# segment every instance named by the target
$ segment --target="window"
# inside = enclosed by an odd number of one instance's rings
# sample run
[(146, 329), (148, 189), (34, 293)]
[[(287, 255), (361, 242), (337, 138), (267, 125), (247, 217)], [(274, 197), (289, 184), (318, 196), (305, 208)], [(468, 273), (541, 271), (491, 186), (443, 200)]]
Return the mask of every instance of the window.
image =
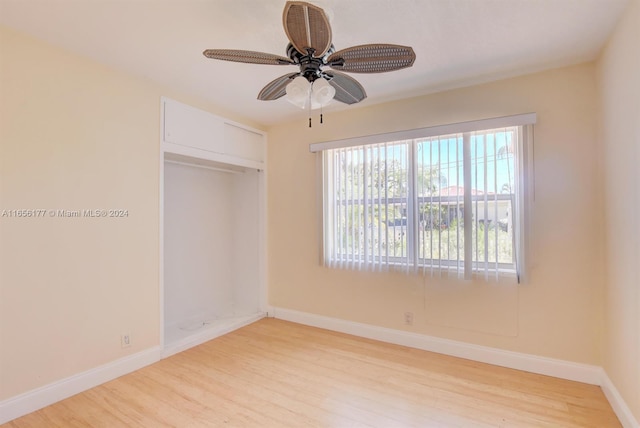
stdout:
[[(511, 117), (432, 128), (312, 145), (312, 151), (323, 151), (323, 211), (324, 261), (328, 266), (375, 269), (385, 269), (392, 266), (407, 269), (422, 269), (432, 273), (452, 273), (469, 278), (476, 273), (486, 277), (521, 273), (520, 265), (524, 259), (525, 200), (528, 166), (526, 129), (521, 122), (533, 123), (536, 115), (521, 115)], [(483, 127), (504, 123), (517, 125), (487, 129)]]

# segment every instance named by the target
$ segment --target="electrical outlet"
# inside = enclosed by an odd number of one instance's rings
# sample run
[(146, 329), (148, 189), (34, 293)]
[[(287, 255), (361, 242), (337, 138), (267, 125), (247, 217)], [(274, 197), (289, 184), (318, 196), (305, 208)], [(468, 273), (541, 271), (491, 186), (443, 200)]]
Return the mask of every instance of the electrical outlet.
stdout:
[(121, 346), (122, 348), (126, 348), (131, 346), (131, 337), (129, 333), (125, 333), (121, 335)]
[(405, 312), (404, 315), (404, 321), (406, 325), (413, 325), (413, 313), (411, 312)]

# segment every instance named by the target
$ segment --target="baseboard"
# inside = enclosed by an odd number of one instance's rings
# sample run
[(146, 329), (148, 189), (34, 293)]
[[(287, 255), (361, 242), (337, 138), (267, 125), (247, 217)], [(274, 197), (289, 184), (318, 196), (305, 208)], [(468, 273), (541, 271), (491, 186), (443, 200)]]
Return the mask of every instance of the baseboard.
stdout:
[(0, 402), (0, 425), (7, 422), (94, 387), (106, 382), (144, 367), (160, 360), (160, 347), (154, 347), (137, 353), (55, 382)]
[(596, 366), (538, 356), (460, 342), (426, 335), (397, 330), (302, 312), (280, 308), (275, 308), (275, 318), (377, 340), (443, 354), (525, 371), (596, 385), (600, 385), (602, 377), (602, 369)]
[(257, 321), (267, 316), (267, 313), (260, 313), (253, 315), (223, 320), (202, 332), (193, 334), (192, 335), (174, 343), (166, 344), (162, 352), (162, 358), (166, 358), (173, 355), (209, 341), (223, 335)]
[(624, 428), (640, 428), (640, 421), (636, 420), (634, 416), (624, 400), (617, 390), (615, 386), (604, 370), (602, 370), (601, 378), (602, 380), (601, 387), (606, 397)]
[(606, 373), (601, 367), (498, 349), (408, 332), (360, 323), (282, 308), (274, 308), (274, 314), (275, 318), (386, 342), (505, 367), (600, 386), (624, 428), (640, 428), (640, 425)]
[[(503, 350), (419, 334), (370, 325), (281, 308), (270, 308), (268, 315), (280, 319), (372, 339), (506, 367), (600, 386), (624, 428), (640, 428), (640, 425), (604, 370), (600, 367)], [(159, 361), (162, 354), (160, 347), (154, 347), (30, 391), (0, 402), (0, 425), (86, 390)]]

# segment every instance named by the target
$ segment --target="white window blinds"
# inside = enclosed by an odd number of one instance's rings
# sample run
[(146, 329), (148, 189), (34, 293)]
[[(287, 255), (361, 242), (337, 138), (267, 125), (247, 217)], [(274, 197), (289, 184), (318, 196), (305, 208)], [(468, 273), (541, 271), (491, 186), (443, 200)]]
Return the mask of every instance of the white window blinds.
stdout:
[[(421, 270), (438, 275), (444, 273), (469, 278), (473, 275), (482, 275), (487, 279), (504, 274), (523, 274), (525, 216), (529, 208), (524, 197), (527, 180), (527, 133), (523, 126), (505, 126), (500, 128), (482, 129), (438, 135), (430, 128), (383, 136), (364, 137), (373, 143), (356, 145), (350, 140), (312, 145), (312, 150), (323, 150), (323, 247), (325, 264), (332, 267), (379, 270), (392, 267), (407, 270)], [(496, 119), (460, 124), (459, 129), (468, 129), (470, 123), (479, 128), (498, 123)], [(536, 115), (523, 115), (510, 118), (511, 122), (534, 121)], [(415, 138), (391, 140), (391, 136), (405, 136), (409, 134)], [(438, 128), (450, 130), (453, 125)]]

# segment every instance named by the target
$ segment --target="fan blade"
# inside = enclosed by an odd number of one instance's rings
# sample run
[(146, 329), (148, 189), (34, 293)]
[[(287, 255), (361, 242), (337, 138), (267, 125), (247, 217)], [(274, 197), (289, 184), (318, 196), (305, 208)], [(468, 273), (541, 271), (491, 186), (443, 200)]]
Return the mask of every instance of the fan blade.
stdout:
[(266, 85), (261, 91), (258, 96), (258, 99), (265, 101), (275, 100), (285, 95), (286, 93), (286, 86), (297, 76), (301, 73), (291, 73), (279, 77), (275, 79)]
[(288, 1), (285, 6), (283, 14), (283, 24), (287, 36), (296, 50), (304, 55), (309, 54), (309, 50), (312, 50), (311, 55), (317, 58), (324, 56), (331, 46), (332, 34), (330, 25), (327, 17), (322, 9), (312, 4), (300, 1)]
[(366, 73), (376, 73), (392, 71), (412, 66), (415, 60), (415, 53), (411, 47), (388, 44), (368, 44), (348, 48), (338, 51), (330, 55), (327, 59), (327, 64), (331, 67), (345, 72)]
[(288, 58), (277, 55), (253, 51), (226, 49), (207, 49), (202, 54), (208, 58), (236, 62), (257, 64), (276, 65), (290, 65), (295, 63)]
[(335, 88), (336, 92), (334, 98), (336, 100), (346, 104), (354, 104), (361, 101), (367, 97), (365, 90), (356, 80), (349, 76), (335, 71), (325, 72), (324, 75), (329, 78), (329, 83)]

